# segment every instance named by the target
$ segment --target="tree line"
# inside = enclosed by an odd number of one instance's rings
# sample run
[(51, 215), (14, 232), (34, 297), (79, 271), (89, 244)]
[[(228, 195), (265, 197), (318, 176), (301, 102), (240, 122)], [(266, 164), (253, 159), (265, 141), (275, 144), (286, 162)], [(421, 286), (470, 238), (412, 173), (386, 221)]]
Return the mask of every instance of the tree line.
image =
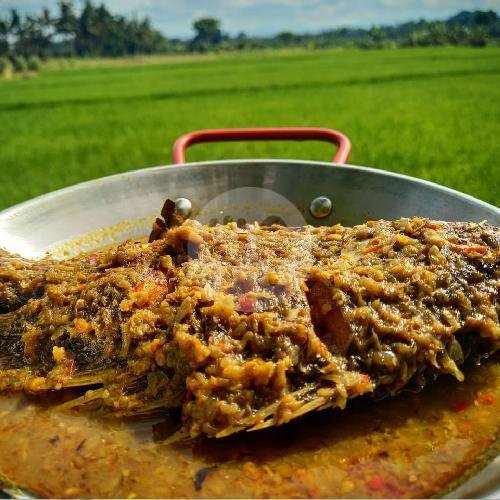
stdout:
[(453, 45), (483, 46), (500, 43), (500, 17), (493, 11), (462, 12), (444, 21), (429, 21), (423, 20), (391, 26), (376, 26), (369, 29), (353, 28), (340, 28), (313, 34), (299, 34), (291, 32), (283, 32), (271, 37), (252, 37), (243, 33), (233, 36), (223, 32), (218, 19), (208, 17), (196, 20), (193, 24), (195, 36), (189, 40), (169, 38), (153, 27), (149, 19), (129, 18), (111, 13), (103, 4), (97, 5), (88, 0), (78, 11), (70, 0), (60, 0), (56, 14), (44, 9), (37, 15), (21, 15), (17, 9), (12, 9), (9, 15), (0, 19), (0, 59), (11, 61), (15, 68), (31, 63), (35, 70), (39, 60), (54, 57), (115, 57), (127, 55), (163, 53), (180, 53), (290, 47), (326, 48), (335, 47), (354, 47), (366, 49), (372, 48)]
[(282, 32), (271, 38), (244, 38), (244, 34), (239, 35), (239, 39), (233, 39), (232, 43), (238, 47), (242, 44), (244, 49), (249, 46), (254, 48), (277, 47), (285, 47), (332, 48), (336, 47), (370, 49), (405, 47), (418, 47), (448, 45), (458, 45), (480, 47), (492, 44), (500, 45), (500, 18), (496, 12), (490, 10), (486, 11), (463, 11), (443, 21), (429, 21), (422, 19), (415, 22), (407, 22), (392, 26), (375, 26), (368, 29), (356, 28), (340, 28), (312, 34), (298, 34), (291, 32)]
[(168, 50), (167, 39), (157, 30), (152, 27), (149, 19), (128, 19), (123, 16), (113, 14), (103, 5), (94, 5), (91, 1), (87, 0), (78, 14), (70, 1), (59, 1), (58, 11), (55, 15), (45, 8), (40, 14), (21, 16), (17, 9), (11, 9), (9, 18), (0, 18), (0, 56), (13, 54), (25, 57), (36, 56), (43, 58), (62, 56), (66, 57), (79, 56), (121, 56), (129, 54), (144, 54), (162, 52)]

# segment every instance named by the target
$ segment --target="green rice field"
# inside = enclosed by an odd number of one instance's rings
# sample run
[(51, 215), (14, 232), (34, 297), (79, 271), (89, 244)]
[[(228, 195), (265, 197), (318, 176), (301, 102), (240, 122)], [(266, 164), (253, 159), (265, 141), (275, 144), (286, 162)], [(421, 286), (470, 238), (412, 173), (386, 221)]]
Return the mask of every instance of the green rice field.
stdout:
[[(500, 48), (452, 48), (399, 49), (380, 51), (312, 51), (213, 56), (137, 65), (130, 64), (64, 69), (47, 69), (34, 78), (0, 82), (0, 209), (43, 193), (92, 178), (171, 162), (171, 147), (177, 136), (189, 131), (204, 128), (271, 126), (319, 126), (339, 129), (350, 137), (353, 147), (350, 163), (395, 171), (434, 181), (467, 193), (496, 205), (500, 205)], [(198, 145), (188, 152), (188, 161), (230, 158), (292, 158), (328, 160), (332, 157), (332, 145), (311, 142), (289, 143), (279, 142)]]

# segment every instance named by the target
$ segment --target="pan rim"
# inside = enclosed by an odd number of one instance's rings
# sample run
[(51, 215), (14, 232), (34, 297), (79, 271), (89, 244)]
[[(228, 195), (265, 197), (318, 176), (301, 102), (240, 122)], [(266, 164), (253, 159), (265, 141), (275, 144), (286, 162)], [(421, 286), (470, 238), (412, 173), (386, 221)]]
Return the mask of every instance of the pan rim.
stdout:
[(7, 220), (15, 217), (18, 212), (25, 210), (41, 202), (49, 200), (57, 196), (87, 189), (105, 182), (111, 182), (115, 179), (128, 177), (132, 179), (147, 172), (155, 173), (164, 169), (175, 170), (182, 169), (186, 167), (204, 168), (222, 165), (243, 165), (247, 166), (280, 165), (308, 166), (345, 169), (354, 172), (373, 174), (383, 177), (397, 178), (409, 182), (422, 185), (433, 190), (474, 204), (479, 207), (493, 212), (500, 217), (500, 208), (467, 194), (434, 182), (403, 174), (392, 172), (374, 167), (361, 166), (350, 164), (340, 164), (329, 162), (289, 159), (232, 159), (230, 160), (215, 160), (178, 164), (162, 165), (141, 168), (84, 181), (39, 195), (35, 197), (6, 208), (0, 211), (0, 220)]

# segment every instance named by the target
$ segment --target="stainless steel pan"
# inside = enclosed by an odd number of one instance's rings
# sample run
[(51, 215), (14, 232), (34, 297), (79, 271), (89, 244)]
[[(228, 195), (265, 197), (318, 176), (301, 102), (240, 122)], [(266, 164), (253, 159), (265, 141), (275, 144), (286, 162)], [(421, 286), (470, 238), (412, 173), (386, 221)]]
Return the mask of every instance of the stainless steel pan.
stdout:
[[(440, 220), (488, 221), (494, 225), (500, 225), (500, 209), (469, 196), (430, 182), (377, 169), (346, 164), (351, 144), (342, 133), (325, 129), (239, 129), (233, 130), (200, 131), (181, 137), (174, 146), (174, 165), (143, 169), (94, 180), (47, 194), (0, 212), (0, 246), (28, 257), (37, 257), (48, 251), (60, 256), (69, 255), (133, 237), (146, 236), (165, 199), (188, 198), (192, 204), (193, 216), (205, 222), (243, 217), (247, 220), (260, 220), (269, 216), (278, 217), (288, 225), (341, 223), (351, 225), (370, 219), (391, 219), (407, 216), (418, 215)], [(339, 144), (333, 163), (289, 160), (243, 160), (184, 163), (184, 151), (191, 144), (210, 140), (317, 139)], [(454, 492), (453, 496), (487, 495), (492, 498), (500, 496), (500, 462), (498, 458), (478, 475)], [(329, 197), (332, 204), (331, 213), (320, 221), (311, 215), (310, 202), (321, 196)]]

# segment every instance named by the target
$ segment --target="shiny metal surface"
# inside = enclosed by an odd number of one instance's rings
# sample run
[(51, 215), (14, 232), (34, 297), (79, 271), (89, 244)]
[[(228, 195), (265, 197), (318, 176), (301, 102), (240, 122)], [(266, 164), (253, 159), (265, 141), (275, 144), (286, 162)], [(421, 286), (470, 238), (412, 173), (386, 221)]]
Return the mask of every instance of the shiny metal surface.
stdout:
[[(85, 250), (133, 237), (143, 236), (149, 233), (152, 220), (157, 216), (165, 199), (187, 198), (193, 202), (193, 216), (205, 222), (225, 212), (234, 219), (261, 220), (262, 212), (267, 211), (268, 215), (279, 216), (290, 225), (301, 219), (310, 224), (330, 224), (338, 222), (348, 225), (360, 223), (368, 219), (393, 218), (416, 215), (427, 216), (435, 219), (479, 221), (486, 219), (494, 225), (500, 225), (500, 209), (463, 194), (429, 182), (370, 168), (316, 162), (296, 161), (248, 160), (240, 161), (206, 162), (145, 169), (94, 180), (44, 195), (6, 210), (0, 213), (0, 243), (8, 250), (29, 257), (41, 256), (47, 250), (64, 248), (64, 243), (80, 238), (80, 249)], [(327, 196), (335, 201), (335, 210), (319, 223), (309, 212), (309, 201), (319, 196)], [(251, 204), (247, 198), (242, 204), (230, 196), (230, 206), (224, 206), (225, 193), (243, 187), (255, 187)], [(66, 249), (69, 255), (75, 251), (69, 244)]]
[[(207, 162), (144, 169), (95, 180), (47, 194), (0, 212), (0, 246), (27, 257), (37, 257), (50, 250), (62, 257), (127, 239), (147, 235), (166, 198), (186, 198), (192, 203), (193, 217), (203, 221), (231, 219), (262, 220), (263, 215), (279, 218), (289, 225), (308, 223), (314, 225), (340, 223), (350, 226), (371, 219), (389, 219), (417, 215), (443, 220), (485, 221), (500, 226), (500, 209), (466, 195), (432, 183), (401, 175), (364, 167), (305, 161), (239, 160)], [(475, 496), (500, 497), (500, 463), (497, 459), (470, 480), (451, 493), (452, 497)], [(309, 211), (310, 201), (320, 196), (326, 196), (335, 202), (335, 209), (325, 218), (317, 221)]]
[(192, 211), (192, 204), (190, 200), (186, 198), (179, 198), (175, 200), (175, 210), (177, 214), (183, 217), (187, 218), (191, 215)]
[(318, 219), (322, 219), (329, 216), (333, 208), (331, 200), (325, 196), (321, 196), (316, 198), (311, 202), (310, 207), (310, 211), (312, 216)]

